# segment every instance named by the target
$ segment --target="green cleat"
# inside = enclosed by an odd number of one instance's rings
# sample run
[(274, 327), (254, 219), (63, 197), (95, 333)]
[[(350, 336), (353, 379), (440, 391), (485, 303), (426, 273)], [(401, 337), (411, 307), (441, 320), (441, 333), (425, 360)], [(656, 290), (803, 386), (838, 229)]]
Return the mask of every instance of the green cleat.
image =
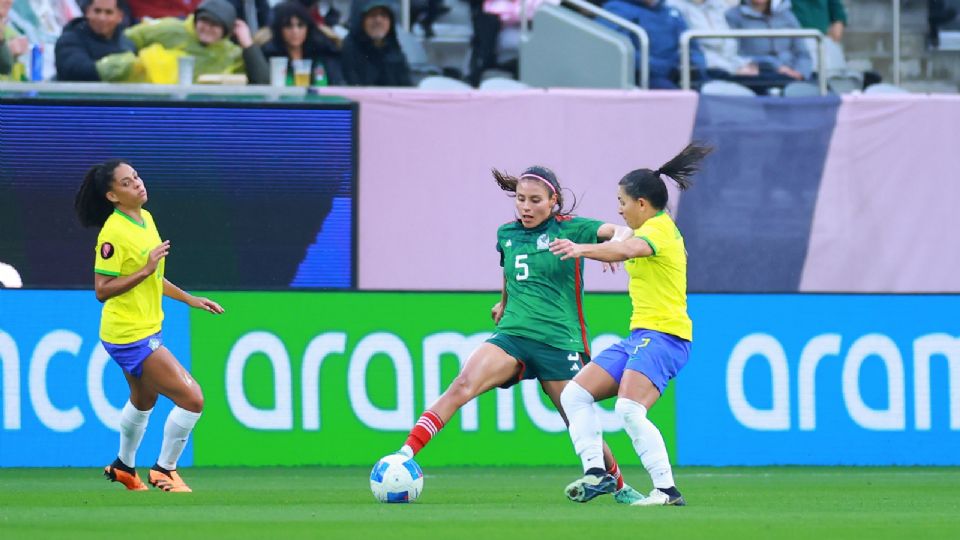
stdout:
[(578, 502), (586, 502), (600, 495), (612, 493), (616, 490), (616, 480), (613, 476), (608, 474), (601, 476), (588, 474), (569, 484), (565, 489), (565, 494), (571, 501)]
[(624, 484), (623, 488), (616, 491), (614, 497), (617, 503), (626, 504), (633, 504), (645, 498), (640, 492), (628, 485)]

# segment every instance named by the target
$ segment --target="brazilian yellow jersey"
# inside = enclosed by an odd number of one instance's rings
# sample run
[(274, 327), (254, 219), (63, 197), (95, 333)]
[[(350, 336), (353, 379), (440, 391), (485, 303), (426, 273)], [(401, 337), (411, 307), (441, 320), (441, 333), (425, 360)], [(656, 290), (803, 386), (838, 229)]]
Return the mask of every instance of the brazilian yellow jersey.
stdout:
[(644, 239), (655, 252), (651, 256), (632, 259), (625, 262), (625, 267), (630, 277), (629, 292), (633, 309), (630, 324), (631, 329), (647, 329), (669, 334), (692, 341), (692, 322), (687, 313), (686, 290), (686, 272), (687, 260), (684, 240), (673, 220), (662, 211), (635, 230), (634, 236)]
[[(99, 337), (104, 341), (116, 344), (125, 344), (140, 340), (160, 331), (163, 318), (161, 302), (163, 291), (163, 280), (165, 260), (161, 259), (155, 272), (130, 290), (107, 300), (103, 305)], [(141, 209), (142, 224), (118, 210), (108, 217), (98, 236), (95, 269), (95, 273), (112, 276), (124, 276), (132, 274), (144, 267), (150, 252), (162, 242), (151, 214), (147, 210)]]

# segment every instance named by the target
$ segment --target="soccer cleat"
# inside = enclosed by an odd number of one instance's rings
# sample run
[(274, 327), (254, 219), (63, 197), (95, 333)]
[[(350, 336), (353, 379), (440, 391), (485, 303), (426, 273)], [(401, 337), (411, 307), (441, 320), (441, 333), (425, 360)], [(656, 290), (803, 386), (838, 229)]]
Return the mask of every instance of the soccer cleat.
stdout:
[(625, 484), (622, 489), (615, 491), (614, 497), (617, 503), (624, 504), (633, 504), (646, 498), (638, 491), (630, 486)]
[(149, 488), (144, 484), (135, 470), (126, 466), (117, 458), (114, 462), (104, 468), (104, 476), (112, 482), (119, 482), (125, 486), (127, 490), (134, 491), (145, 491)]
[(588, 474), (569, 484), (565, 489), (565, 493), (568, 499), (575, 502), (587, 502), (600, 495), (612, 493), (616, 490), (617, 481), (612, 475), (606, 474), (602, 476)]
[(186, 485), (179, 475), (176, 470), (167, 470), (162, 468), (158, 465), (154, 465), (151, 469), (149, 475), (149, 480), (150, 484), (166, 492), (192, 492), (192, 489)]
[(655, 488), (651, 492), (647, 497), (632, 503), (632, 506), (684, 506), (687, 504), (678, 491), (676, 496), (672, 496), (665, 492)]

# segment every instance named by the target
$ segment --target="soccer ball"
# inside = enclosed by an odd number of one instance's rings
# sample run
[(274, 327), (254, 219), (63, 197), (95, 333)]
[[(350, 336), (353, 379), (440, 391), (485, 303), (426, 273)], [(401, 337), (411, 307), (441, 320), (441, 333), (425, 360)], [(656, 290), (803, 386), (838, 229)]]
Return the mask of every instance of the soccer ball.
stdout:
[(371, 492), (378, 501), (386, 503), (407, 503), (414, 502), (421, 493), (423, 486), (423, 471), (413, 459), (399, 453), (385, 456), (375, 464), (371, 472), (370, 479)]

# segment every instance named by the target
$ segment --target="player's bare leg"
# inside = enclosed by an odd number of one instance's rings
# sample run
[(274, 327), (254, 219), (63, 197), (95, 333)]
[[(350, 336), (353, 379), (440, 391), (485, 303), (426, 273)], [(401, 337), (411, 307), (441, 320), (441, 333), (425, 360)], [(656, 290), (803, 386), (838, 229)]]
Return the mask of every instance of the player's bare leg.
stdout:
[(521, 367), (519, 362), (496, 345), (489, 343), (484, 343), (473, 352), (460, 372), (448, 388), (421, 416), (408, 437), (406, 443), (400, 452), (412, 457), (422, 449), (443, 427), (461, 407), (474, 398), (487, 391), (505, 383), (518, 375)]
[(149, 387), (172, 400), (176, 406), (171, 412), (165, 423), (163, 441), (157, 463), (151, 468), (149, 481), (152, 485), (169, 492), (192, 492), (176, 470), (177, 462), (182, 453), (188, 437), (199, 418), (204, 404), (203, 395), (199, 385), (167, 348), (161, 346), (151, 354), (143, 364), (143, 381)]

